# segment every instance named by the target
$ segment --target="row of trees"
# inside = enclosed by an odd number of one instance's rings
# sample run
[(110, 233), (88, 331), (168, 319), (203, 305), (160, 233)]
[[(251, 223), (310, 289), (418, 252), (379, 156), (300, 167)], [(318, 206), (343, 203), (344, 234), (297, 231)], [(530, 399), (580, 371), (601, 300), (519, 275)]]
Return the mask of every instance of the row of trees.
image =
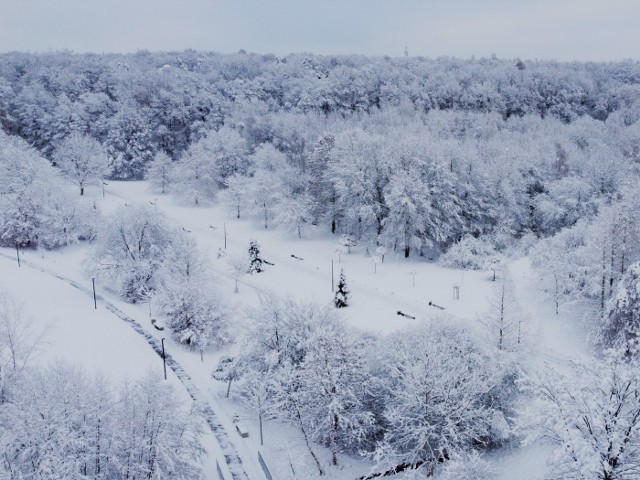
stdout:
[(614, 308), (610, 303), (617, 295), (616, 290), (620, 284), (623, 289), (627, 288), (621, 282), (633, 263), (640, 260), (640, 248), (636, 240), (640, 232), (640, 224), (637, 213), (640, 206), (640, 201), (634, 188), (624, 191), (613, 203), (600, 209), (599, 213), (590, 221), (584, 220), (550, 238), (541, 240), (531, 251), (534, 266), (537, 270), (544, 288), (554, 303), (557, 311), (565, 302), (576, 301), (586, 302), (592, 313), (590, 317), (592, 321), (602, 321), (610, 318), (610, 311)]
[(202, 350), (210, 345), (225, 341), (228, 337), (224, 304), (214, 290), (208, 261), (195, 242), (184, 230), (170, 226), (161, 214), (146, 206), (131, 205), (122, 207), (106, 218), (97, 236), (96, 243), (90, 258), (88, 269), (97, 280), (125, 300), (134, 303), (148, 301), (154, 296), (160, 309), (177, 340)]
[(263, 137), (255, 125), (238, 129), (226, 125), (191, 145), (176, 163), (162, 153), (149, 165), (148, 176), (158, 192), (176, 192), (191, 204), (209, 203), (218, 197), (236, 217), (251, 216), (266, 228), (277, 225), (301, 236), (315, 228), (350, 234), (362, 241), (380, 244), (409, 256), (414, 252), (434, 256), (466, 235), (486, 235), (490, 248), (503, 249), (517, 238), (529, 233), (539, 236), (550, 236), (582, 219), (589, 219), (628, 188), (637, 176), (633, 155), (622, 137), (634, 127), (621, 127), (585, 119), (566, 126), (553, 119), (487, 119), (487, 115), (440, 112), (421, 118), (410, 111), (403, 118), (384, 112), (357, 119), (327, 120), (321, 125), (304, 125), (302, 147), (295, 154), (274, 138), (258, 143)]
[(64, 181), (54, 167), (36, 150), (15, 136), (7, 136), (0, 130), (0, 245), (9, 247), (32, 248), (42, 247), (52, 249), (95, 237), (97, 211), (91, 203), (78, 199), (67, 189)]
[(202, 433), (202, 420), (196, 411), (185, 410), (173, 388), (150, 374), (138, 381), (115, 388), (104, 378), (91, 378), (81, 371), (68, 365), (57, 364), (42, 370), (26, 370), (14, 383), (0, 402), (0, 448), (2, 455), (0, 474), (1, 478), (76, 478), (141, 479), (164, 478), (193, 479), (202, 478), (201, 461), (205, 452), (200, 440)]

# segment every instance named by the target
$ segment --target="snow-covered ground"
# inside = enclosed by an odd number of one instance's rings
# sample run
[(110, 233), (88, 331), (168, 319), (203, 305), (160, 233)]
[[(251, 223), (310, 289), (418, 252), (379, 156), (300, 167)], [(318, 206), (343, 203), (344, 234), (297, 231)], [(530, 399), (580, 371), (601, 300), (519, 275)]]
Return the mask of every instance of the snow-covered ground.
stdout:
[[(360, 329), (383, 334), (435, 316), (436, 321), (447, 322), (454, 316), (482, 335), (477, 319), (489, 306), (494, 284), (489, 273), (448, 269), (423, 261), (388, 255), (376, 266), (366, 252), (375, 253), (375, 245), (358, 245), (349, 254), (336, 252), (338, 237), (311, 231), (304, 240), (281, 230), (266, 230), (253, 219), (238, 219), (218, 205), (197, 208), (181, 205), (171, 197), (149, 193), (147, 182), (109, 182), (106, 199), (97, 190), (89, 189), (87, 193), (105, 213), (127, 204), (151, 202), (174, 223), (188, 231), (211, 258), (216, 280), (212, 288), (220, 292), (238, 316), (245, 305), (256, 305), (262, 293), (320, 302), (332, 301), (332, 266), (335, 285), (342, 268), (352, 294), (350, 307), (344, 310), (345, 321)], [(162, 376), (162, 361), (145, 337), (104, 306), (107, 301), (136, 321), (145, 333), (158, 342), (162, 335), (150, 324), (150, 317), (155, 315), (153, 304), (135, 305), (123, 303), (97, 283), (96, 287), (101, 298), (95, 311), (91, 294), (91, 278), (87, 277), (82, 264), (91, 246), (81, 245), (59, 251), (27, 251), (20, 253), (24, 264), (19, 269), (12, 249), (2, 249), (0, 259), (0, 285), (25, 304), (25, 310), (42, 329), (49, 328), (37, 359), (41, 364), (61, 359), (81, 365), (89, 371), (99, 370), (116, 381), (139, 376), (151, 369)], [(509, 266), (518, 303), (526, 315), (532, 365), (543, 368), (546, 361), (561, 363), (569, 357), (589, 356), (585, 329), (562, 312), (556, 317), (551, 299), (545, 298), (533, 282), (528, 259), (513, 261)], [(249, 478), (264, 478), (257, 460), (259, 445), (257, 423), (242, 406), (224, 398), (225, 386), (209, 377), (223, 350), (206, 351), (201, 362), (199, 352), (192, 352), (167, 337), (165, 344), (168, 352), (181, 365), (202, 398), (211, 406), (243, 464), (243, 468)], [(291, 428), (266, 423), (264, 455), (274, 471), (274, 478), (292, 477), (292, 468), (298, 467), (297, 478), (306, 478), (300, 469), (306, 452), (299, 448), (301, 440)], [(503, 479), (537, 479), (544, 475), (545, 447), (534, 446), (502, 453), (493, 457)], [(245, 254), (251, 239), (259, 240), (263, 257), (274, 264), (258, 275), (241, 274), (238, 294), (234, 293), (235, 275), (227, 259)], [(344, 457), (340, 468), (329, 469), (328, 478), (350, 478), (368, 473), (372, 465), (364, 460)], [(219, 440), (209, 430), (204, 443), (210, 453), (207, 468), (208, 478), (215, 478), (215, 460), (224, 458)], [(250, 438), (242, 439), (234, 432), (233, 415), (237, 413), (250, 430)], [(186, 399), (188, 395), (180, 379), (170, 371), (168, 381), (182, 389)], [(460, 285), (460, 299), (453, 299), (453, 285)], [(323, 453), (324, 464), (329, 465), (329, 454)], [(398, 316), (398, 310), (416, 318)], [(74, 287), (69, 281), (77, 283), (84, 291)]]

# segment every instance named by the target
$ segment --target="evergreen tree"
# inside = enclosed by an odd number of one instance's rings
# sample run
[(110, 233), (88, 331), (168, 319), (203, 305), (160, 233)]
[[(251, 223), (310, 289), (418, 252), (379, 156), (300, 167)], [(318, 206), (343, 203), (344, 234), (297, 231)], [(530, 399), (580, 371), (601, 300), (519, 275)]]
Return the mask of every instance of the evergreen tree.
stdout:
[(350, 292), (346, 284), (346, 279), (344, 274), (344, 270), (341, 270), (341, 272), (338, 285), (338, 289), (335, 294), (334, 303), (337, 309), (338, 308), (348, 307), (348, 300)]
[(259, 273), (263, 271), (263, 261), (260, 255), (259, 243), (255, 240), (251, 240), (249, 248), (249, 258), (250, 260), (249, 273)]

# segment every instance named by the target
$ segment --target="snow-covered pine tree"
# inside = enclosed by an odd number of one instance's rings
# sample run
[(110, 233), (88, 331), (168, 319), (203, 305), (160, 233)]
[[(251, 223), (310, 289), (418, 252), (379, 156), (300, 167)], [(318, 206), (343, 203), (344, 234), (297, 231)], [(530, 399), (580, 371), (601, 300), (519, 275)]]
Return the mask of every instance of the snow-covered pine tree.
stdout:
[(256, 240), (252, 240), (250, 243), (249, 250), (248, 249), (250, 262), (248, 273), (252, 274), (255, 273), (259, 273), (263, 271), (263, 261), (260, 255), (260, 246)]
[(342, 308), (348, 306), (348, 301), (350, 292), (348, 289), (344, 272), (344, 270), (341, 270), (338, 286), (334, 299), (334, 303), (336, 308)]

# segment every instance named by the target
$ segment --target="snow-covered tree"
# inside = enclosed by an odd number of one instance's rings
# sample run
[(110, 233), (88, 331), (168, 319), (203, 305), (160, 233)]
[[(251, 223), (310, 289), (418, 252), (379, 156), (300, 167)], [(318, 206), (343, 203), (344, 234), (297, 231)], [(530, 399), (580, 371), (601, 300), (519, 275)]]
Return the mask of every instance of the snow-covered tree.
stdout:
[(211, 375), (213, 379), (227, 383), (226, 397), (229, 397), (232, 382), (240, 377), (240, 367), (237, 361), (232, 357), (226, 355), (221, 357), (215, 369)]
[(141, 112), (137, 112), (127, 105), (108, 120), (107, 137), (103, 143), (109, 157), (110, 177), (116, 179), (141, 179), (144, 174), (147, 164), (151, 162), (155, 153), (150, 125), (143, 116)]
[(302, 238), (304, 232), (304, 228), (311, 223), (311, 217), (309, 211), (309, 199), (303, 194), (298, 196), (286, 196), (281, 199), (276, 208), (275, 221), (277, 225), (291, 232), (294, 232), (298, 238)]
[(431, 207), (426, 188), (416, 170), (411, 171), (395, 173), (390, 181), (385, 192), (385, 201), (389, 211), (387, 216), (382, 223), (384, 229), (378, 241), (393, 249), (400, 248), (404, 253), (405, 258), (409, 257), (412, 248), (419, 249), (426, 244), (427, 235), (425, 217), (431, 214)]
[(94, 232), (96, 211), (86, 203), (75, 197), (65, 190), (55, 169), (31, 147), (17, 137), (9, 137), (0, 131), (0, 244), (6, 246), (57, 248), (72, 243), (93, 238)]
[(207, 156), (206, 152), (202, 151), (198, 144), (193, 144), (188, 151), (184, 153), (177, 163), (175, 169), (175, 185), (178, 192), (191, 203), (196, 205), (205, 204), (213, 200), (217, 191), (217, 186), (213, 163), (212, 159)]
[(599, 322), (596, 332), (596, 338), (601, 345), (606, 348), (615, 348), (628, 355), (637, 356), (640, 351), (640, 261), (630, 265), (620, 280), (612, 297), (607, 304), (607, 314)]
[(213, 175), (219, 187), (223, 186), (227, 178), (233, 175), (246, 175), (251, 164), (249, 158), (249, 152), (246, 142), (237, 130), (224, 125), (220, 130), (208, 132), (207, 136), (197, 142), (193, 147), (194, 152), (198, 151), (198, 155), (206, 156), (211, 162), (213, 169)]
[(628, 363), (609, 358), (602, 363), (574, 364), (569, 372), (561, 373), (549, 366), (536, 377), (529, 379), (525, 385), (541, 402), (538, 408), (521, 416), (521, 426), (529, 442), (542, 440), (552, 445), (552, 466), (551, 477), (567, 479), (632, 480), (640, 476), (640, 380), (637, 374), (638, 365), (634, 362)]
[(328, 173), (337, 197), (335, 212), (332, 216), (332, 223), (338, 218), (343, 230), (354, 234), (359, 238), (374, 238), (381, 233), (385, 210), (384, 199), (385, 186), (388, 181), (390, 165), (387, 144), (383, 136), (356, 128), (349, 128), (335, 137), (335, 143), (329, 154)]
[(23, 305), (19, 303), (6, 291), (0, 289), (0, 380), (7, 371), (19, 372), (24, 369), (36, 350), (40, 346), (45, 332), (38, 332), (35, 328), (31, 319), (23, 312)]
[(20, 375), (27, 366), (30, 360), (41, 346), (47, 330), (39, 330), (34, 326), (31, 318), (24, 313), (22, 304), (18, 303), (16, 299), (6, 291), (0, 289), (0, 405), (5, 402), (8, 385)]
[(241, 217), (241, 212), (247, 204), (249, 200), (250, 194), (249, 190), (250, 186), (249, 179), (243, 176), (235, 174), (225, 178), (225, 189), (219, 192), (218, 199), (229, 207), (231, 211), (233, 211), (238, 219)]
[(240, 275), (247, 272), (247, 266), (246, 268), (247, 259), (246, 255), (239, 255), (237, 256), (232, 256), (227, 259), (228, 264), (233, 273), (235, 280), (235, 284), (234, 293), (238, 293), (239, 289), (239, 279)]
[(29, 371), (12, 391), (8, 401), (0, 406), (0, 449), (3, 453), (3, 460), (0, 464), (0, 477), (7, 478), (158, 478), (198, 479), (202, 477), (202, 461), (205, 451), (201, 443), (202, 420), (196, 411), (185, 407), (171, 386), (158, 379), (156, 375), (150, 375), (115, 390), (106, 379), (98, 377), (91, 379), (77, 368), (58, 363), (39, 371)]
[(415, 468), (422, 466), (431, 474), (439, 463), (474, 446), (503, 441), (508, 436), (505, 417), (500, 405), (487, 402), (486, 394), (494, 387), (500, 388), (503, 374), (490, 357), (485, 356), (469, 339), (462, 330), (448, 325), (446, 329), (433, 327), (422, 327), (396, 334), (381, 352), (379, 361), (386, 366), (380, 379), (380, 394), (386, 399), (383, 413), (385, 425), (384, 436), (378, 443), (373, 457), (380, 465), (390, 468)]
[(164, 282), (162, 287), (159, 291), (159, 303), (161, 312), (165, 316), (168, 327), (179, 342), (198, 348), (202, 351), (211, 345), (222, 343), (227, 339), (226, 316), (222, 302), (211, 289), (210, 285), (198, 281), (177, 279), (169, 282)]
[(90, 270), (105, 287), (116, 292), (124, 299), (133, 303), (145, 300), (156, 287), (156, 274), (162, 265), (166, 253), (171, 244), (172, 239), (171, 230), (161, 215), (156, 213), (147, 206), (132, 205), (121, 207), (106, 219), (105, 224), (99, 236), (91, 261)]
[(256, 240), (252, 240), (248, 249), (249, 263), (248, 273), (259, 273), (263, 271), (263, 261), (260, 255), (260, 246)]
[(146, 173), (146, 177), (153, 188), (163, 194), (169, 192), (174, 181), (175, 174), (174, 171), (174, 164), (170, 157), (163, 151), (159, 151), (155, 156), (153, 160), (148, 166)]
[(317, 142), (307, 162), (308, 182), (307, 190), (310, 196), (309, 211), (312, 217), (312, 224), (318, 224), (322, 218), (331, 224), (331, 232), (335, 233), (337, 226), (337, 214), (336, 210), (337, 194), (331, 181), (327, 167), (330, 160), (330, 153), (335, 144), (335, 137), (331, 134), (325, 134)]
[(351, 248), (355, 247), (357, 244), (357, 242), (354, 236), (349, 234), (341, 234), (340, 238), (338, 243), (341, 248), (348, 253), (351, 253)]
[(301, 378), (304, 383), (306, 400), (304, 407), (311, 430), (313, 439), (328, 446), (332, 455), (332, 465), (338, 465), (337, 454), (345, 449), (352, 452), (364, 444), (372, 430), (373, 416), (367, 409), (365, 397), (372, 388), (367, 368), (367, 352), (370, 345), (355, 332), (346, 332), (339, 319), (329, 310), (318, 309), (309, 320), (315, 322), (314, 327), (307, 341), (308, 349), (301, 367)]
[(85, 187), (92, 184), (100, 184), (108, 169), (108, 159), (101, 145), (94, 139), (90, 137), (76, 133), (72, 133), (62, 141), (55, 151), (54, 156), (55, 161), (65, 175), (67, 177), (80, 188), (80, 195), (83, 195)]
[(240, 388), (260, 414), (289, 423), (298, 428), (320, 473), (324, 474), (324, 469), (313, 449), (312, 441), (320, 442), (330, 447), (334, 465), (338, 462), (337, 454), (342, 451), (356, 451), (367, 438), (373, 418), (367, 409), (365, 399), (369, 390), (366, 362), (369, 345), (355, 332), (347, 332), (341, 320), (330, 307), (269, 298), (264, 300), (259, 308), (251, 311), (247, 329), (242, 344), (243, 377)]
[(495, 250), (486, 239), (482, 237), (476, 238), (471, 235), (464, 235), (459, 241), (450, 246), (448, 250), (440, 257), (440, 263), (446, 266), (454, 268), (476, 270), (486, 270), (490, 263), (497, 259)]
[(494, 291), (490, 300), (489, 310), (480, 318), (480, 322), (484, 325), (486, 337), (489, 343), (502, 351), (513, 351), (519, 349), (524, 342), (524, 337), (526, 333), (526, 323), (522, 313), (518, 307), (516, 299), (513, 291), (513, 284), (509, 275), (505, 275), (503, 279), (494, 287)]
[(346, 278), (343, 269), (341, 269), (339, 280), (335, 294), (334, 299), (334, 304), (336, 308), (343, 308), (349, 306), (350, 291), (347, 286), (346, 282)]

